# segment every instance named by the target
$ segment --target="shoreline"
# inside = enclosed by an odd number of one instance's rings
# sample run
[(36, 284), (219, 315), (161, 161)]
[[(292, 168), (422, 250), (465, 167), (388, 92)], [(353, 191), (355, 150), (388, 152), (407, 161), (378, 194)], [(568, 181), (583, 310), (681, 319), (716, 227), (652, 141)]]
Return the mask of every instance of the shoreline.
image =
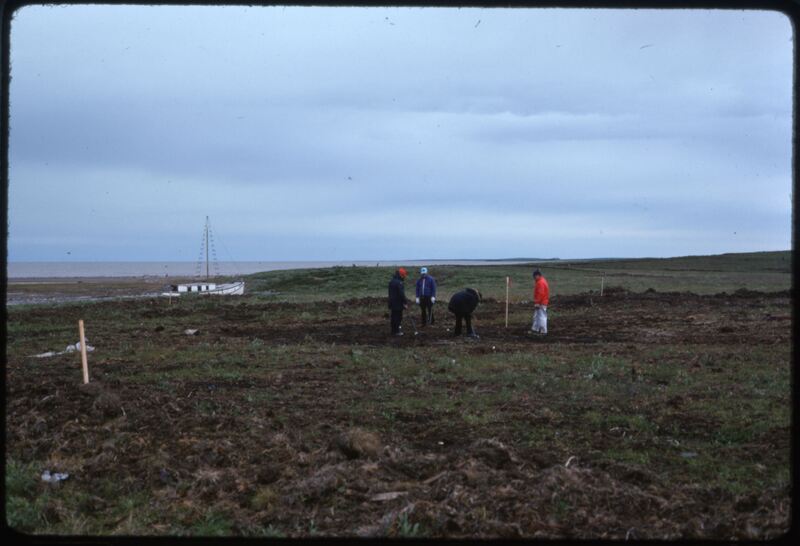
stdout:
[(184, 282), (195, 278), (190, 276), (161, 277), (150, 275), (144, 275), (140, 276), (97, 276), (85, 277), (81, 276), (47, 277), (10, 277), (6, 280), (9, 285), (56, 284), (67, 284), (71, 283), (78, 284), (85, 283), (87, 284), (105, 282), (103, 283), (130, 283), (143, 282), (152, 283), (163, 282), (166, 284), (171, 284), (175, 282)]
[(157, 297), (166, 285), (190, 281), (191, 277), (172, 277), (168, 278), (148, 276), (130, 277), (96, 277), (24, 277), (7, 279), (6, 290), (6, 306), (29, 305), (50, 305), (57, 304)]
[[(12, 262), (7, 264), (7, 277), (10, 282), (20, 283), (25, 282), (64, 281), (76, 279), (162, 280), (167, 281), (202, 278), (192, 262)], [(353, 261), (287, 261), (239, 262), (218, 262), (213, 271), (214, 277), (242, 277), (264, 272), (275, 271), (319, 269), (326, 269), (340, 267), (354, 267), (365, 268), (402, 266), (406, 267), (464, 265), (517, 265), (531, 262), (527, 260), (505, 260), (463, 259), (461, 260), (406, 260), (372, 261), (357, 260)], [(536, 262), (543, 263), (544, 259)]]

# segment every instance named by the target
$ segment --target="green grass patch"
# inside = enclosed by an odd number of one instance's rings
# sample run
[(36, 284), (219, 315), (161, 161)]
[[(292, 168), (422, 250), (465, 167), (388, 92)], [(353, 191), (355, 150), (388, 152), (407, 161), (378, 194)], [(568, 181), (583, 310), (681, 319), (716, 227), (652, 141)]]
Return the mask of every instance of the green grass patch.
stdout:
[(187, 535), (199, 537), (216, 537), (229, 536), (233, 534), (233, 529), (234, 525), (232, 520), (226, 515), (213, 510), (203, 515), (201, 519), (189, 527), (185, 532)]
[[(655, 259), (587, 260), (536, 261), (507, 265), (430, 265), (429, 272), (436, 280), (440, 292), (436, 298), (445, 303), (452, 294), (466, 287), (478, 288), (487, 297), (504, 300), (506, 276), (511, 278), (510, 299), (515, 302), (532, 300), (532, 271), (536, 266), (543, 271), (549, 282), (552, 295), (580, 293), (590, 291), (599, 292), (602, 278), (605, 288), (619, 287), (639, 293), (651, 288), (658, 291), (688, 291), (704, 294), (741, 289), (772, 291), (785, 290), (791, 286), (791, 251)], [(248, 290), (255, 294), (271, 292), (270, 298), (286, 301), (338, 300), (367, 297), (386, 297), (387, 287), (395, 268), (358, 266), (275, 271), (254, 274), (248, 277)], [(408, 267), (410, 274), (405, 283), (407, 296), (413, 298), (416, 273)]]

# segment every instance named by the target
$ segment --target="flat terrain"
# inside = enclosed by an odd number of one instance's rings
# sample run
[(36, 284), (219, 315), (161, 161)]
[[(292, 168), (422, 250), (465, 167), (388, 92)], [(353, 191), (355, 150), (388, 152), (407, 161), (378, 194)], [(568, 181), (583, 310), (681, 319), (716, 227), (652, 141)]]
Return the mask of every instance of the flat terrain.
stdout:
[(138, 278), (83, 277), (79, 278), (19, 278), (9, 279), (6, 296), (7, 305), (49, 305), (70, 302), (102, 301), (111, 299), (153, 297), (166, 290), (168, 283), (188, 282), (190, 279), (147, 277)]
[[(414, 335), (411, 320), (404, 322), (405, 337), (390, 338), (384, 293), (391, 271), (379, 267), (260, 273), (248, 279), (248, 295), (236, 298), (145, 299), (14, 306), (7, 309), (6, 496), (8, 524), (27, 533), (292, 536), (378, 536), (600, 538), (773, 538), (787, 531), (790, 523), (791, 315), (789, 253), (767, 253), (753, 259), (705, 258), (706, 270), (675, 261), (585, 263), (544, 270), (552, 289), (548, 337), (530, 336), (530, 266), (453, 266), (430, 269), (441, 283), (435, 323)], [(445, 300), (463, 286), (477, 286), (485, 295), (474, 320), (480, 339), (453, 338)], [(92, 382), (82, 387), (77, 353), (32, 358), (43, 351), (61, 351), (77, 339), (77, 319), (86, 320)], [(60, 484), (47, 484), (38, 477), (46, 469), (71, 475)], [(505, 274), (512, 277), (509, 328), (505, 328)]]

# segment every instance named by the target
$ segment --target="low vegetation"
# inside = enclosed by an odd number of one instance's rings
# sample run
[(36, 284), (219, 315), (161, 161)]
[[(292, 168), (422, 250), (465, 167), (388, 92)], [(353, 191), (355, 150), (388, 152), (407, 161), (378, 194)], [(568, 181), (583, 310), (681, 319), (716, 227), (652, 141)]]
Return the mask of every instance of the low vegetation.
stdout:
[[(530, 337), (530, 265), (430, 267), (441, 288), (435, 323), (416, 334), (407, 320), (404, 338), (389, 337), (384, 295), (392, 269), (379, 267), (267, 272), (249, 278), (247, 296), (232, 298), (143, 299), (9, 307), (7, 327), (6, 522), (19, 532), (38, 534), (304, 537), (315, 536), (767, 539), (788, 531), (790, 510), (791, 306), (788, 252), (683, 259), (539, 264), (551, 285), (550, 334), (544, 339)], [(480, 288), (485, 297), (474, 319), (480, 340), (452, 337), (446, 296), (467, 285)], [(76, 342), (78, 318), (86, 320), (92, 382), (81, 386), (80, 359), (75, 353), (32, 358)], [(509, 327), (505, 327), (505, 275), (512, 276)], [(45, 483), (40, 477), (45, 470), (70, 474), (62, 483)]]

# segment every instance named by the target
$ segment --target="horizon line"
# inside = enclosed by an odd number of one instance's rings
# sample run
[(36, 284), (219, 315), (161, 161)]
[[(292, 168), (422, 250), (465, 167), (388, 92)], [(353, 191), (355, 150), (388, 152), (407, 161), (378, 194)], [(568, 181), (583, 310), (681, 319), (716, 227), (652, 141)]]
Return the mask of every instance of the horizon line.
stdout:
[[(454, 261), (498, 262), (509, 261), (518, 262), (551, 261), (604, 260), (666, 259), (717, 256), (737, 254), (747, 254), (785, 252), (793, 252), (791, 249), (766, 250), (735, 252), (724, 252), (713, 254), (690, 254), (667, 256), (601, 256), (584, 258), (576, 257), (565, 258), (557, 257), (515, 257), (493, 258), (411, 258), (397, 259), (393, 258), (351, 259), (258, 259), (236, 260), (217, 260), (218, 263), (245, 263), (249, 262), (288, 263), (316, 262), (323, 263), (348, 263), (363, 262), (368, 263), (375, 262), (382, 263)], [(12, 260), (6, 259), (6, 264), (17, 263), (197, 263), (199, 260), (161, 260), (157, 259), (123, 260), (105, 259), (83, 260), (57, 260), (51, 259), (29, 260)]]

